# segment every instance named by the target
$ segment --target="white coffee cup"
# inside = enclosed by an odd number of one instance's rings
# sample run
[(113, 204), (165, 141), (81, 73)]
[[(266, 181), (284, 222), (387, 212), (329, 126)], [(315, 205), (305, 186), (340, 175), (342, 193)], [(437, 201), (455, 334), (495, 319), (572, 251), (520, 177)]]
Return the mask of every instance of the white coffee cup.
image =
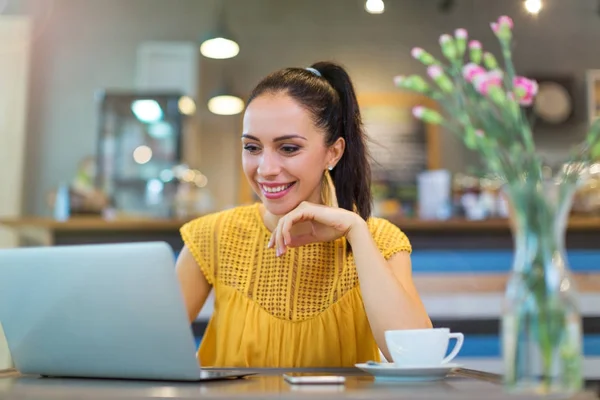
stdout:
[[(437, 366), (445, 364), (454, 359), (458, 354), (463, 344), (464, 336), (462, 333), (450, 333), (449, 328), (434, 328), (428, 329), (391, 330), (385, 332), (385, 338), (388, 349), (395, 365), (401, 367), (422, 367)], [(452, 338), (457, 340), (453, 350), (446, 356), (450, 340)]]

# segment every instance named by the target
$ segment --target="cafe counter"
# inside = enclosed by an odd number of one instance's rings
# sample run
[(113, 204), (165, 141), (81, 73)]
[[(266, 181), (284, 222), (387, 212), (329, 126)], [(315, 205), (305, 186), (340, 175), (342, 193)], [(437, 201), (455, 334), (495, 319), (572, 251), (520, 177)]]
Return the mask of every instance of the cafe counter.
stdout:
[[(183, 244), (179, 235), (179, 228), (188, 220), (180, 219), (162, 219), (120, 218), (109, 220), (98, 217), (73, 217), (65, 221), (57, 221), (50, 218), (34, 217), (0, 219), (0, 227), (7, 228), (13, 231), (18, 235), (20, 243), (25, 246), (128, 242), (158, 240), (167, 242), (178, 252)], [(390, 221), (400, 227), (408, 236), (414, 249), (509, 249), (513, 246), (509, 222), (505, 219), (493, 219), (474, 221), (456, 218), (442, 221), (407, 218), (390, 218)], [(572, 216), (569, 221), (567, 235), (567, 248), (596, 248), (600, 240), (600, 216)]]

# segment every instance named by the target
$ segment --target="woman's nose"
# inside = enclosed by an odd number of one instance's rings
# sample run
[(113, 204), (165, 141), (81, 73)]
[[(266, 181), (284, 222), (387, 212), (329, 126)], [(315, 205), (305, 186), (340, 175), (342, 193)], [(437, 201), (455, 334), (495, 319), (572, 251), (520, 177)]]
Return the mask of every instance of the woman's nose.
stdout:
[(257, 171), (259, 175), (264, 176), (274, 176), (279, 174), (281, 167), (277, 156), (269, 153), (264, 152), (261, 158)]

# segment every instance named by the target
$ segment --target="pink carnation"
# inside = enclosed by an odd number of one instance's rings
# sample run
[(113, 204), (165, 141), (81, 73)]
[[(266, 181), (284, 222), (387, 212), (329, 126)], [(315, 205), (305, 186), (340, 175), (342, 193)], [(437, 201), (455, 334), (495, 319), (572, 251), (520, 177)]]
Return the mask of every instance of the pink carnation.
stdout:
[(482, 67), (478, 65), (473, 63), (468, 63), (470, 64), (466, 64), (463, 68), (463, 77), (469, 82), (473, 82), (476, 76), (487, 73), (486, 72), (486, 70)]
[(436, 78), (440, 77), (443, 73), (442, 68), (438, 65), (432, 65), (427, 68), (427, 72), (430, 77), (435, 80)]
[(512, 29), (514, 25), (513, 21), (510, 17), (506, 16), (500, 16), (497, 22), (499, 26), (504, 26), (504, 25), (508, 26), (509, 29)]
[(481, 49), (482, 47), (482, 43), (476, 40), (473, 40), (469, 42), (469, 48), (472, 49)]
[(451, 41), (452, 39), (452, 37), (451, 36), (447, 34), (444, 34), (440, 36), (439, 41), (440, 44), (444, 44)]
[(395, 85), (400, 85), (406, 78), (406, 77), (402, 75), (397, 75), (399, 76), (395, 76), (393, 80)]
[(424, 52), (424, 50), (422, 48), (416, 47), (411, 50), (411, 54), (413, 58), (418, 59)]
[(468, 37), (468, 33), (466, 29), (462, 28), (460, 28), (455, 30), (455, 34), (456, 38), (461, 39), (465, 39)]
[(473, 83), (476, 90), (484, 96), (488, 95), (490, 88), (495, 87), (501, 87), (502, 83), (502, 79), (503, 75), (501, 71), (497, 70), (493, 70), (482, 74), (480, 74), (474, 77)]
[(422, 117), (425, 112), (425, 108), (422, 106), (417, 106), (412, 109), (412, 111), (413, 115), (418, 119), (422, 118)]
[(476, 131), (475, 129), (475, 134), (479, 137), (484, 137), (485, 135), (483, 130), (477, 129)]
[(518, 98), (520, 105), (531, 105), (536, 94), (538, 90), (538, 85), (536, 81), (520, 76), (514, 77), (513, 83), (515, 90), (519, 90), (520, 94)]

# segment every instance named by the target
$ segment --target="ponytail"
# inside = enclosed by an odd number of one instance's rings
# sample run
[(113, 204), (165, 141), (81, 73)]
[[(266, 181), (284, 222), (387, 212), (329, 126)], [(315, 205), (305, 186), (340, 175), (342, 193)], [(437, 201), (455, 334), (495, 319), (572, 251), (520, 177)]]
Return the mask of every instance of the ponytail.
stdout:
[(366, 136), (363, 128), (360, 110), (352, 81), (350, 77), (344, 68), (336, 64), (328, 62), (320, 62), (310, 66), (320, 72), (323, 78), (334, 88), (339, 98), (339, 105), (337, 122), (338, 126), (336, 130), (339, 134), (331, 135), (328, 145), (333, 144), (338, 137), (342, 137), (346, 143), (345, 151), (332, 173), (332, 179), (335, 186), (339, 206), (345, 209), (355, 211), (365, 220), (371, 215), (372, 202), (371, 187), (371, 173), (366, 142)]
[(343, 67), (332, 62), (318, 62), (308, 68), (288, 68), (277, 71), (264, 78), (252, 92), (248, 100), (248, 104), (255, 98), (264, 93), (285, 92), (297, 101), (314, 116), (315, 124), (326, 131), (326, 146), (332, 146), (340, 136), (345, 140), (345, 150), (337, 165), (330, 171), (339, 207), (358, 213), (365, 221), (370, 217), (372, 208), (371, 183), (371, 173), (366, 142), (366, 136), (363, 129), (359, 106), (351, 79)]

